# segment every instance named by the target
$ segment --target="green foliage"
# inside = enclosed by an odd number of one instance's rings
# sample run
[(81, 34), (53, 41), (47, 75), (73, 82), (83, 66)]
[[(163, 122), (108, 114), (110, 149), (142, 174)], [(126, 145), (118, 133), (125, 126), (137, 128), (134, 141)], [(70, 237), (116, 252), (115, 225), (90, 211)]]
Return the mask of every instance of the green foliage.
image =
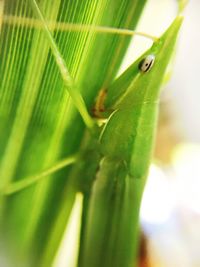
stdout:
[[(127, 167), (117, 161), (99, 161), (106, 156), (112, 154), (114, 143), (122, 144), (124, 139), (105, 140), (112, 137), (112, 129), (115, 133), (116, 121), (119, 125), (126, 119), (125, 115), (136, 112), (131, 119), (138, 122), (149, 118), (148, 113), (154, 115), (154, 110), (146, 110), (145, 103), (157, 100), (159, 88), (165, 69), (171, 55), (176, 37), (179, 23), (174, 24), (175, 31), (169, 31), (148, 53), (153, 52), (158, 56), (154, 71), (144, 75), (139, 73), (140, 79), (138, 79), (138, 61), (129, 68), (121, 78), (113, 82), (131, 38), (124, 35), (101, 33), (90, 27), (76, 31), (69, 25), (98, 25), (119, 28), (135, 29), (146, 0), (78, 0), (74, 1), (62, 0), (48, 0), (38, 1), (39, 7), (44, 15), (44, 21), (34, 6), (34, 0), (6, 0), (4, 4), (4, 15), (1, 27), (0, 54), (0, 160), (0, 224), (1, 240), (4, 244), (4, 253), (11, 262), (9, 266), (36, 266), (47, 267), (51, 266), (67, 223), (74, 201), (76, 193), (80, 191), (85, 195), (79, 266), (97, 267), (98, 253), (108, 260), (104, 266), (116, 266), (113, 255), (116, 243), (118, 250), (130, 247), (128, 254), (118, 258), (118, 262), (128, 267), (130, 263), (130, 259), (134, 260), (136, 256), (136, 238), (139, 204), (150, 159), (155, 124), (151, 124), (151, 129), (143, 133), (143, 140), (147, 141), (145, 162), (141, 157), (136, 160), (140, 167), (145, 165), (140, 185), (137, 179), (127, 180)], [(91, 115), (97, 95), (102, 88), (110, 89), (111, 99), (108, 92), (107, 104), (122, 109), (113, 103), (113, 98), (119, 100), (124, 91), (128, 91), (128, 102), (124, 102), (122, 97), (122, 108), (130, 107), (132, 112), (125, 113), (114, 122), (108, 123), (102, 136), (102, 128), (95, 125), (93, 130), (88, 132), (79, 113), (87, 114), (87, 109)], [(109, 224), (101, 230), (106, 235), (112, 229), (105, 255), (103, 248), (95, 247), (97, 257), (93, 254), (90, 239), (93, 240), (92, 232), (100, 234), (100, 242), (102, 242), (99, 227), (104, 227), (103, 220), (107, 221), (114, 206), (114, 214)], [(110, 181), (105, 180), (105, 189), (110, 193), (105, 198), (90, 192), (99, 165), (101, 169), (96, 179), (114, 176)], [(116, 175), (123, 178), (119, 181), (116, 199), (105, 215), (101, 214), (101, 208), (108, 204), (106, 200), (112, 190), (113, 179), (117, 180)], [(118, 228), (114, 224), (122, 215), (127, 229), (123, 242), (115, 242), (116, 235), (123, 236), (124, 227)], [(141, 148), (141, 144), (137, 142), (136, 147), (128, 146), (131, 156), (130, 162), (134, 160)], [(96, 228), (87, 223), (87, 217), (94, 212), (99, 220)], [(132, 82), (135, 78), (141, 93), (130, 94)], [(130, 98), (143, 107), (140, 112), (131, 105)], [(66, 159), (76, 154), (77, 164), (69, 166), (75, 158)], [(88, 208), (89, 202), (96, 203), (98, 209)], [(133, 223), (128, 223), (130, 210), (134, 210), (131, 216)], [(129, 230), (133, 232), (134, 241), (129, 240)], [(120, 95), (115, 96), (115, 89), (120, 87)], [(85, 253), (85, 243), (89, 242), (89, 250)], [(152, 130), (152, 140), (145, 137)], [(80, 109), (82, 98), (84, 99), (84, 108)], [(84, 241), (86, 230), (89, 241)], [(133, 208), (130, 201), (136, 199)], [(87, 260), (93, 255), (93, 263)], [(71, 82), (65, 79), (66, 72)], [(162, 52), (167, 46), (167, 53)], [(64, 65), (64, 76), (61, 70)], [(80, 94), (79, 102), (75, 101)], [(129, 132), (135, 129), (126, 128)], [(106, 130), (111, 132), (107, 137)], [(48, 32), (48, 28), (52, 31), (52, 35)], [(39, 179), (45, 175), (45, 179)]]

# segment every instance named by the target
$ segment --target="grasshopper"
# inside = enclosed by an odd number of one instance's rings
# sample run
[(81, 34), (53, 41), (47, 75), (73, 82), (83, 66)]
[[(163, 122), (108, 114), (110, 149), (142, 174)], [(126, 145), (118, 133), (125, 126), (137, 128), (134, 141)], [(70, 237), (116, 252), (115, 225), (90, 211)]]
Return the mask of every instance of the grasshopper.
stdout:
[(164, 74), (172, 53), (177, 35), (182, 19), (178, 16), (170, 27), (152, 47), (130, 66), (110, 87), (106, 89), (103, 95), (104, 101), (102, 110), (109, 110), (110, 114), (106, 123), (100, 133), (99, 142), (99, 147), (101, 156), (98, 171), (95, 179), (93, 183), (86, 214), (85, 228), (83, 234), (82, 251), (80, 259), (80, 267), (95, 266), (132, 266), (137, 254), (138, 227), (139, 209), (141, 199), (151, 159), (158, 111), (158, 105), (161, 85)]
[[(52, 36), (36, 2), (32, 0), (35, 11), (43, 23), (45, 32), (50, 42), (52, 51), (64, 81), (75, 105), (79, 111), (87, 127), (80, 152), (76, 156), (77, 161), (72, 158), (48, 172), (49, 174), (69, 164), (73, 163), (65, 193), (68, 198), (68, 203), (63, 202), (63, 207), (55, 224), (55, 230), (49, 238), (49, 242), (44, 259), (49, 255), (60, 240), (65, 225), (70, 213), (77, 192), (82, 192), (84, 198), (82, 218), (82, 225), (78, 266), (83, 267), (113, 266), (118, 267), (129, 267), (136, 263), (137, 249), (139, 208), (152, 154), (158, 110), (160, 90), (163, 78), (174, 48), (178, 32), (183, 18), (179, 15), (169, 28), (159, 39), (155, 40), (151, 48), (138, 59), (118, 78), (108, 87), (102, 89), (97, 97), (93, 115), (88, 114), (85, 103), (75, 87), (74, 83), (69, 74), (65, 63), (57, 48)], [(41, 176), (33, 177), (23, 185), (17, 184), (11, 184), (6, 193), (11, 194), (39, 180)], [(103, 118), (104, 124), (97, 123)]]

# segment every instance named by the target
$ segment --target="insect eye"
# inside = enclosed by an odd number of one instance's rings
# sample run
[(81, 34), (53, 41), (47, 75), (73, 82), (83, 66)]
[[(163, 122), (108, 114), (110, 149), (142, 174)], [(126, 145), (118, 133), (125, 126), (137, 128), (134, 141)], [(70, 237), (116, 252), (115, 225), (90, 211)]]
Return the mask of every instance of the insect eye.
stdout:
[(145, 56), (147, 57), (143, 59), (139, 64), (139, 70), (144, 73), (148, 72), (152, 67), (154, 63), (155, 59), (155, 56), (153, 55), (147, 55), (149, 56)]

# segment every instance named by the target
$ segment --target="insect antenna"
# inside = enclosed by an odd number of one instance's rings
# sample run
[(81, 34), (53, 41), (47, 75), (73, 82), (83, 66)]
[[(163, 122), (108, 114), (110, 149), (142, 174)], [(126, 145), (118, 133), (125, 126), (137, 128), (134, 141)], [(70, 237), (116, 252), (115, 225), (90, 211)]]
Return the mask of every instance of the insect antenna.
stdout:
[[(138, 31), (122, 28), (118, 28), (105, 26), (86, 24), (69, 23), (63, 22), (49, 21), (45, 21), (46, 26), (48, 27), (49, 31), (61, 31), (65, 32), (69, 31), (76, 32), (86, 32), (103, 33), (119, 35), (131, 36), (135, 36), (136, 35), (141, 37), (150, 39), (153, 41), (157, 41), (159, 38), (150, 34)], [(9, 15), (4, 15), (4, 16), (0, 18), (4, 24), (13, 25), (19, 25), (23, 27), (33, 28), (38, 29), (44, 29), (44, 24), (41, 20), (37, 19), (30, 18), (17, 16)]]
[(75, 163), (77, 159), (77, 157), (75, 154), (74, 156), (68, 157), (58, 162), (54, 165), (38, 174), (25, 178), (21, 179), (16, 182), (13, 182), (7, 186), (6, 187), (0, 194), (6, 195), (10, 195), (18, 192), (40, 181), (44, 178), (55, 173), (64, 168), (70, 165)]

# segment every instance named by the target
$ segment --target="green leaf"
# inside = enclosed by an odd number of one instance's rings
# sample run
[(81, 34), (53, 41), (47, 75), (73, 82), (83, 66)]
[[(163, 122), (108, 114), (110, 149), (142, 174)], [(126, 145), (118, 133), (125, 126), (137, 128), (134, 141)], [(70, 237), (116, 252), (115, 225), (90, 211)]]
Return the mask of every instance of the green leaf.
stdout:
[[(12, 183), (40, 173), (45, 169), (51, 168), (57, 162), (79, 151), (85, 127), (79, 114), (67, 92), (51, 49), (51, 45), (44, 32), (43, 24), (35, 17), (30, 1), (22, 0), (6, 0), (4, 4), (4, 14), (1, 31), (0, 48), (0, 153), (0, 187), (1, 191)], [(60, 171), (17, 193), (9, 196), (0, 196), (1, 240), (6, 240), (5, 248), (10, 259), (12, 254), (15, 266), (24, 264), (30, 266), (50, 266), (59, 245), (60, 240), (65, 229), (75, 192), (72, 192), (72, 196), (65, 195), (70, 168)], [(86, 103), (87, 109), (91, 111), (97, 92), (113, 80), (120, 65), (131, 37), (124, 36), (103, 34), (92, 31), (63, 31), (56, 27), (52, 33), (58, 48), (62, 54), (70, 74), (75, 81)], [(89, 1), (46, 0), (38, 2), (46, 21), (67, 23), (100, 25), (121, 28), (135, 29), (136, 25), (146, 1), (96, 0)], [(53, 238), (53, 246), (49, 247)]]

